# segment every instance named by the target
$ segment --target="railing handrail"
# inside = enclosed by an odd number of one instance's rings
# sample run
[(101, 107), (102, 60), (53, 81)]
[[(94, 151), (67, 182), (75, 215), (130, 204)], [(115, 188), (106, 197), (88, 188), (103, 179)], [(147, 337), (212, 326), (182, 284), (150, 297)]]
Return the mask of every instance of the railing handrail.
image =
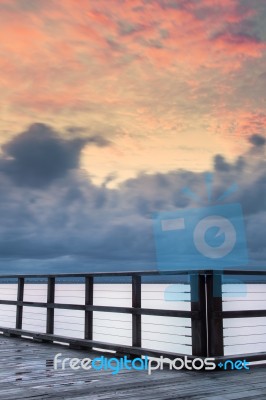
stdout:
[(265, 269), (224, 269), (214, 269), (212, 270), (208, 269), (188, 270), (190, 269), (182, 270), (170, 270), (166, 271), (154, 270), (127, 271), (108, 271), (98, 272), (64, 273), (21, 274), (0, 274), (0, 279), (23, 278), (65, 278), (69, 277), (78, 278), (86, 277), (117, 276), (135, 276), (174, 275), (190, 275), (194, 274), (211, 275), (215, 274), (228, 275), (266, 275), (266, 266)]
[(93, 276), (91, 277), (114, 276), (147, 276), (152, 275), (150, 276), (159, 275), (189, 275), (192, 273), (203, 273), (206, 271), (200, 271), (196, 270), (192, 272), (188, 270), (176, 271), (172, 271), (144, 270), (139, 271), (123, 271), (95, 272), (73, 273), (57, 273), (51, 274), (53, 273), (41, 274), (24, 274), (4, 275), (0, 275), (0, 279), (3, 278), (49, 278), (49, 277), (54, 278), (66, 278), (70, 277), (77, 278), (88, 277)]

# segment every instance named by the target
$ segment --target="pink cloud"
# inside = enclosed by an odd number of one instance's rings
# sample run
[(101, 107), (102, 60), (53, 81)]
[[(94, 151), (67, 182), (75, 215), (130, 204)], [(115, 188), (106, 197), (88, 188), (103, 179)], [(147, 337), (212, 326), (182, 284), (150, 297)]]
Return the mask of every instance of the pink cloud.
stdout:
[(235, 34), (235, 35), (225, 32), (218, 35), (213, 39), (213, 44), (215, 48), (220, 50), (226, 52), (231, 55), (242, 55), (246, 57), (261, 57), (263, 51), (266, 47), (266, 43), (260, 42), (257, 38), (242, 34)]
[[(14, 0), (9, 0), (9, 8), (1, 10), (0, 20), (1, 24), (0, 38), (2, 51), (6, 56), (0, 63), (6, 76), (2, 80), (4, 87), (8, 92), (10, 102), (40, 109), (53, 110), (64, 109), (67, 105), (74, 108), (91, 100), (104, 102), (107, 96), (102, 95), (109, 89), (113, 91), (110, 95), (119, 102), (120, 90), (116, 84), (130, 67), (145, 77), (149, 77), (151, 67), (164, 74), (176, 74), (181, 77), (189, 71), (191, 80), (202, 68), (216, 70), (222, 75), (240, 68), (244, 66), (245, 60), (262, 57), (266, 44), (249, 35), (231, 33), (228, 27), (245, 21), (254, 14), (254, 9), (240, 9), (238, 0), (204, 0), (192, 3), (188, 2), (186, 8), (172, 8), (166, 5), (162, 6), (159, 1), (147, 2), (140, 0), (132, 0), (121, 3), (114, 0), (97, 0), (97, 2), (66, 0), (57, 3), (47, 0), (47, 6), (37, 11), (18, 11), (18, 3)], [(121, 33), (121, 23), (129, 29), (125, 35)], [(128, 85), (134, 84), (134, 78), (128, 74)], [(204, 18), (199, 16), (199, 10), (203, 13)], [(0, 5), (8, 3), (0, 0)], [(123, 95), (120, 101), (124, 101)]]

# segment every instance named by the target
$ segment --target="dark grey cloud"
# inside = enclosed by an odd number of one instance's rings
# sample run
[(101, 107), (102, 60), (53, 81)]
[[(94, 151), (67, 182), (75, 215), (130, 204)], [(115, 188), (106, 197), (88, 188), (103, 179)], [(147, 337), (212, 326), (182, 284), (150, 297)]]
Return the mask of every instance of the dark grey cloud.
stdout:
[(229, 171), (231, 167), (229, 163), (227, 163), (227, 162), (223, 156), (219, 154), (214, 157), (214, 167), (216, 171), (228, 172)]
[(265, 137), (264, 137), (261, 135), (257, 134), (253, 134), (249, 139), (250, 143), (254, 144), (253, 145), (258, 147), (263, 146), (265, 145), (266, 141)]
[(88, 143), (97, 145), (99, 147), (105, 147), (110, 145), (110, 141), (107, 140), (107, 139), (100, 135), (95, 135), (88, 138), (84, 139), (83, 138), (83, 142), (85, 140), (85, 144), (89, 144)]
[(133, 34), (137, 32), (143, 31), (145, 28), (145, 26), (137, 24), (133, 24), (129, 22), (125, 21), (119, 21), (118, 26), (119, 24), (119, 32), (121, 35), (125, 35), (125, 36)]
[(45, 124), (37, 123), (32, 125), (25, 131), (16, 136), (2, 147), (5, 156), (0, 160), (0, 171), (4, 172), (16, 185), (34, 187), (43, 187), (48, 185), (56, 179), (66, 176), (70, 171), (79, 167), (79, 160), (81, 151), (86, 144), (94, 144), (101, 147), (109, 145), (108, 141), (99, 135), (82, 138), (76, 138), (68, 140), (63, 139), (57, 132)]
[(231, 29), (227, 28), (221, 32), (216, 33), (210, 38), (214, 41), (221, 39), (225, 42), (235, 45), (248, 44), (253, 44), (255, 45), (261, 43), (261, 39), (255, 34), (248, 33), (244, 32), (236, 32)]
[[(153, 215), (157, 212), (172, 211), (209, 206), (204, 173), (182, 170), (147, 175), (143, 173), (133, 179), (129, 179), (115, 189), (110, 189), (104, 185), (100, 187), (93, 185), (89, 178), (79, 171), (78, 156), (84, 140), (78, 138), (68, 142), (59, 140), (56, 132), (46, 126), (34, 125), (25, 133), (15, 138), (5, 146), (5, 150), (17, 165), (23, 166), (24, 178), (29, 185), (17, 183), (18, 175), (10, 172), (6, 167), (0, 171), (1, 190), (0, 195), (0, 267), (2, 273), (19, 272), (19, 269), (29, 272), (66, 272), (70, 271), (79, 272), (93, 270), (156, 269), (156, 256), (153, 232)], [(242, 204), (247, 232), (250, 261), (252, 265), (266, 265), (265, 235), (266, 231), (266, 163), (264, 153), (250, 150), (233, 162), (229, 162), (221, 154), (214, 158), (212, 204), (217, 204), (217, 200), (229, 186), (237, 182), (238, 190), (221, 203), (238, 202)], [(49, 186), (35, 185), (36, 174), (33, 181), (25, 178), (25, 172), (29, 173), (29, 166), (24, 167), (26, 154), (29, 154), (29, 148), (36, 153), (42, 140), (36, 144), (36, 128), (37, 132), (46, 131), (40, 136), (46, 138), (47, 152), (50, 144), (54, 154), (61, 163), (59, 171), (54, 166), (49, 173)], [(200, 199), (196, 202), (186, 194), (183, 188), (190, 188)], [(98, 136), (89, 139), (98, 144)], [(38, 163), (33, 165), (39, 171), (40, 167)], [(29, 138), (33, 140), (34, 144), (31, 148)], [(20, 138), (26, 135), (27, 140)], [(37, 175), (42, 178), (42, 172)], [(65, 161), (66, 154), (69, 159)], [(112, 179), (111, 175), (106, 181)], [(45, 160), (42, 165), (47, 165)]]
[(38, 12), (48, 9), (52, 10), (51, 9), (57, 6), (56, 5), (54, 1), (55, 0), (38, 1), (32, 0), (12, 0), (14, 1), (6, 2), (0, 2), (4, 4), (0, 4), (0, 9), (6, 10), (14, 12), (31, 13), (40, 13)]
[(157, 1), (163, 9), (182, 9), (189, 10), (199, 3), (197, 0), (157, 0)]

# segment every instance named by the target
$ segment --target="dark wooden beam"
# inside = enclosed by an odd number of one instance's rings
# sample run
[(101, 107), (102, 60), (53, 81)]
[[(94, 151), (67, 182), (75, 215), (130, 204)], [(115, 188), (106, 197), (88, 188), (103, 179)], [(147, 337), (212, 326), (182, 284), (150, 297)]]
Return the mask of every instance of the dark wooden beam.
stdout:
[(213, 274), (207, 276), (206, 280), (207, 290), (207, 304), (208, 326), (208, 351), (210, 357), (223, 356), (224, 354), (223, 331), (222, 299), (222, 275), (214, 270)]
[[(132, 308), (142, 309), (141, 308), (141, 277), (139, 276), (132, 276)], [(133, 314), (132, 317), (132, 346), (141, 347), (141, 314)]]
[(22, 329), (23, 310), (23, 306), (24, 288), (24, 278), (18, 278), (17, 294), (17, 298), (16, 319), (16, 328), (18, 329)]
[(127, 355), (141, 355), (153, 357), (158, 357), (162, 356), (167, 357), (173, 359), (179, 357), (184, 358), (185, 356), (189, 359), (194, 359), (195, 357), (184, 354), (171, 352), (165, 352), (158, 350), (154, 350), (132, 346), (114, 344), (98, 341), (72, 338), (59, 335), (55, 335), (49, 334), (32, 332), (32, 331), (14, 329), (10, 328), (0, 327), (0, 331), (7, 335), (10, 335), (20, 337), (22, 336), (39, 341), (50, 342), (57, 342), (69, 344), (72, 348), (81, 348), (88, 349), (95, 348), (107, 350), (112, 350), (116, 351), (120, 354)]
[(191, 318), (192, 315), (195, 318), (200, 318), (200, 314), (196, 311), (192, 312), (191, 311), (169, 310), (156, 309), (142, 308), (120, 307), (110, 306), (82, 305), (70, 304), (64, 304), (56, 303), (52, 304), (32, 302), (21, 302), (6, 300), (0, 300), (0, 304), (13, 305), (20, 305), (33, 307), (50, 308), (62, 309), (81, 310), (105, 312), (126, 313), (138, 315), (146, 315), (167, 316), (172, 317)]
[(204, 357), (207, 356), (207, 330), (206, 307), (205, 279), (205, 275), (192, 274), (190, 278), (191, 292), (191, 307), (192, 315), (191, 319), (192, 341), (192, 354), (195, 356), (200, 356)]
[[(54, 277), (50, 277), (48, 278), (47, 291), (47, 306), (50, 305), (52, 306), (54, 304), (55, 298), (55, 279)], [(55, 333), (54, 332), (54, 308), (52, 307), (47, 307), (47, 312), (46, 329), (46, 333), (51, 334)]]
[(91, 340), (93, 339), (93, 310), (89, 310), (86, 306), (93, 306), (93, 278), (92, 276), (90, 277), (86, 277), (85, 280), (85, 318), (84, 335), (84, 339)]

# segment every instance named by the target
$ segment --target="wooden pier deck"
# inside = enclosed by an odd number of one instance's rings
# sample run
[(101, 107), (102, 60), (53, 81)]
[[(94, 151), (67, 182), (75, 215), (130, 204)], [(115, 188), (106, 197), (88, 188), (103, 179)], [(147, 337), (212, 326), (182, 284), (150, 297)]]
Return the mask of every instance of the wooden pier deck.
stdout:
[(53, 363), (54, 356), (58, 353), (62, 353), (62, 357), (92, 358), (97, 357), (95, 353), (91, 354), (83, 350), (74, 350), (66, 346), (44, 343), (40, 343), (30, 340), (8, 337), (0, 335), (0, 400), (29, 399), (33, 400), (47, 399), (84, 400), (89, 399), (94, 400), (117, 399), (158, 400), (181, 399), (188, 400), (192, 399), (203, 400), (235, 400), (239, 399), (254, 400), (266, 398), (266, 381), (265, 377), (266, 367), (258, 367), (252, 368), (248, 371), (218, 371), (206, 372), (172, 371), (166, 369), (161, 371), (154, 371), (151, 376), (145, 371), (138, 371), (122, 370), (118, 375), (112, 375), (111, 371), (79, 370), (75, 371), (68, 367), (64, 370), (54, 370)]

